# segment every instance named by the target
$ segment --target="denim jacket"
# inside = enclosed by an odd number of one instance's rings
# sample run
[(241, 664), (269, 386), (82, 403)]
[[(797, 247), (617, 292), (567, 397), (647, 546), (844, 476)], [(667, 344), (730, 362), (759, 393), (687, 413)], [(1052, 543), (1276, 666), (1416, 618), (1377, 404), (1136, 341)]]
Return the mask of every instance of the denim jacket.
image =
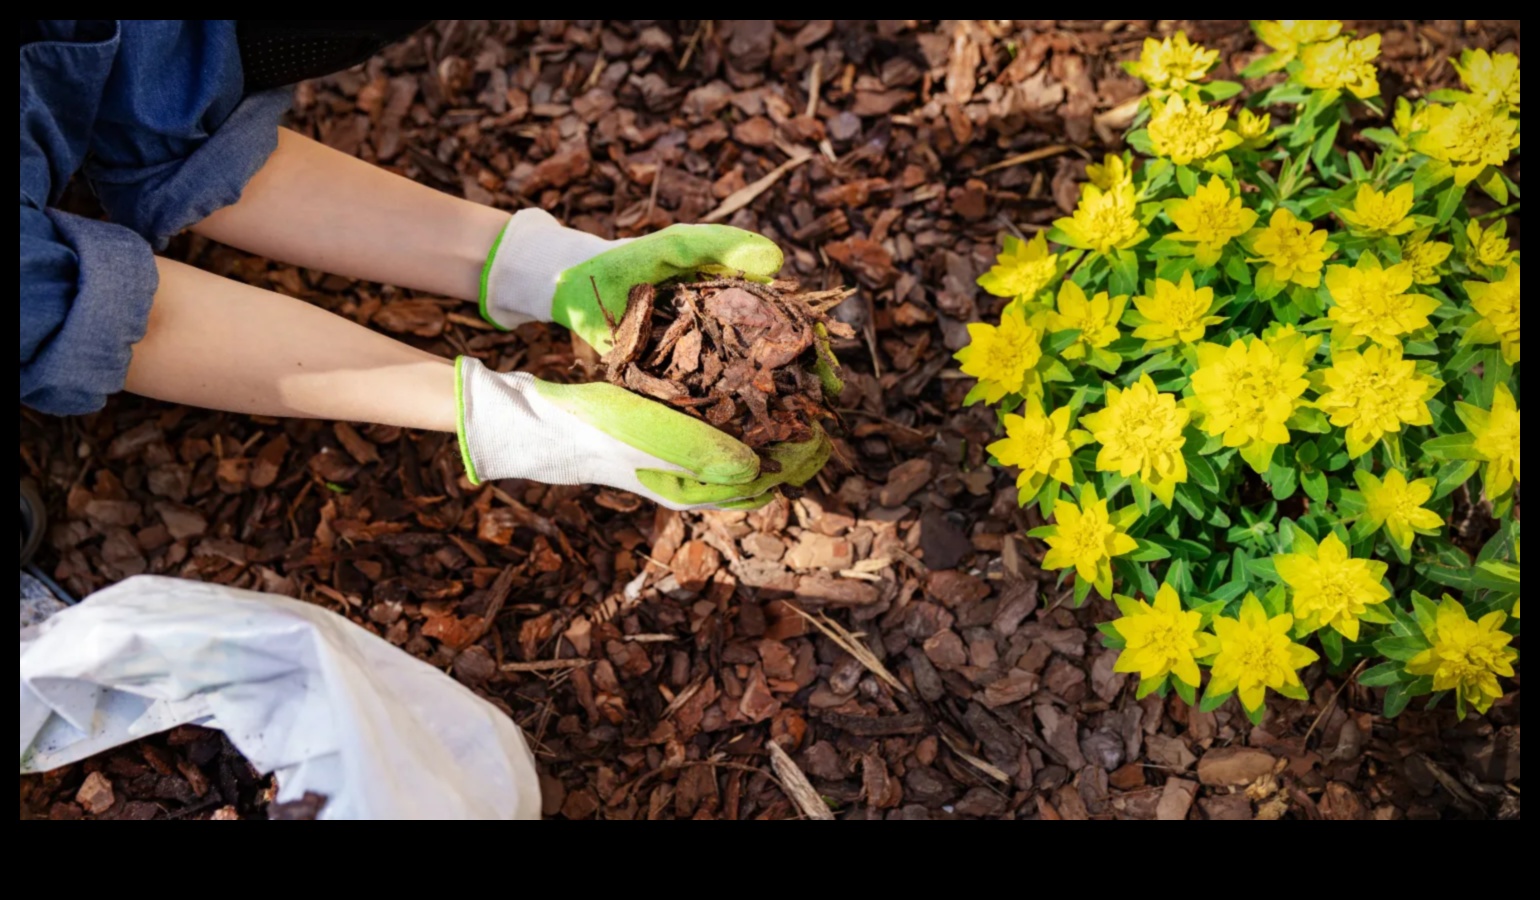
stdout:
[[(100, 409), (109, 395), (122, 389), (133, 345), (142, 338), (158, 280), (152, 254), (172, 236), (234, 201), (276, 146), (277, 124), (290, 99), (282, 89), (245, 97), (234, 21), (99, 21), (23, 21), (20, 51), (20, 397), (23, 404), (51, 414), (82, 414)], [(89, 180), (111, 221), (88, 219), (51, 209), (77, 171)]]

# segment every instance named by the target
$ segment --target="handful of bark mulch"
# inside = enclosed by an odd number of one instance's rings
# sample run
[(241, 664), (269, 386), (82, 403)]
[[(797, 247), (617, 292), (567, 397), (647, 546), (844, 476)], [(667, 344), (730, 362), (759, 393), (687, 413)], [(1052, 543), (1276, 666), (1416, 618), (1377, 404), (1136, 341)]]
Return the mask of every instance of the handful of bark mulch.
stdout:
[(178, 819), (211, 820), (315, 820), (327, 801), (312, 794), (292, 803), (276, 804), (277, 785), (273, 777), (260, 775), (222, 732), (193, 726), (183, 726), (128, 744), (46, 774), (20, 777), (20, 818), (62, 820), (155, 820)]
[(612, 350), (604, 356), (608, 381), (695, 415), (759, 451), (767, 473), (776, 471), (776, 463), (763, 453), (770, 445), (811, 441), (820, 421), (837, 418), (829, 403), (838, 392), (837, 363), (829, 347), (829, 337), (853, 338), (853, 329), (827, 314), (855, 292), (847, 289), (802, 293), (793, 282), (762, 284), (738, 278), (723, 278), (663, 285), (640, 284), (631, 289), (625, 313), (618, 323), (608, 316), (615, 340)]

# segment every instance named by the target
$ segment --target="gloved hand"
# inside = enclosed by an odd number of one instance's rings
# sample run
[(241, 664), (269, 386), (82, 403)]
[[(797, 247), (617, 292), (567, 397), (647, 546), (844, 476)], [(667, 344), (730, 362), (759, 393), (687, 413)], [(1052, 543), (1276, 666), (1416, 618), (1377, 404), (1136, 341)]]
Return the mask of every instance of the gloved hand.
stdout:
[(525, 373), (497, 374), (473, 358), (461, 357), (456, 364), (456, 392), (459, 403), (458, 434), (464, 463), (471, 483), (505, 479), (527, 479), (549, 484), (598, 484), (631, 491), (672, 509), (754, 509), (770, 502), (772, 489), (784, 483), (799, 487), (816, 475), (830, 457), (831, 443), (821, 432), (809, 443), (778, 445), (768, 453), (781, 470), (760, 475), (760, 458), (747, 446), (702, 421), (608, 383), (565, 385), (540, 381)]
[(482, 317), (505, 330), (528, 321), (555, 322), (566, 326), (602, 354), (612, 347), (610, 327), (597, 298), (617, 323), (622, 318), (632, 286), (643, 283), (657, 284), (678, 276), (703, 272), (769, 279), (783, 266), (783, 252), (770, 239), (726, 225), (676, 225), (638, 239), (610, 241), (564, 226), (543, 210), (527, 209), (515, 214), (493, 247), (482, 273), (480, 297)]

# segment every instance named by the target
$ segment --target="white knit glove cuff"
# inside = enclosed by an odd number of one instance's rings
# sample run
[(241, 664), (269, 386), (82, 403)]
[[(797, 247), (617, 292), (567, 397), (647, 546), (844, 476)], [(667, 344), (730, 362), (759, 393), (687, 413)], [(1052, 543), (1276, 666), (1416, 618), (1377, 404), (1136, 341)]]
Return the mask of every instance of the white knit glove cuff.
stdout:
[(483, 271), (480, 302), (483, 318), (506, 330), (530, 321), (552, 322), (552, 303), (559, 274), (601, 254), (619, 244), (575, 229), (566, 228), (544, 210), (530, 208), (514, 214), (491, 251)]
[(536, 378), (526, 373), (497, 374), (472, 357), (462, 357), (457, 363), (457, 392), (460, 404), (459, 441), (468, 476), (473, 484), (508, 479), (525, 479), (553, 485), (596, 484), (626, 490), (678, 509), (644, 487), (635, 474), (638, 469), (686, 472), (681, 468), (619, 441), (542, 397), (536, 389)]

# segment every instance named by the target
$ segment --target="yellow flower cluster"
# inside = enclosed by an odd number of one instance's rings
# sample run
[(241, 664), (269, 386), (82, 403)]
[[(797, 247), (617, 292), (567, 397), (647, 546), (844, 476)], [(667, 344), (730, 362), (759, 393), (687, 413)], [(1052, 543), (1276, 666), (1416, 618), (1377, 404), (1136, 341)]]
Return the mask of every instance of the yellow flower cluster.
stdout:
[(1373, 253), (1364, 253), (1354, 267), (1335, 265), (1329, 268), (1324, 280), (1334, 302), (1327, 316), (1336, 326), (1333, 335), (1333, 348), (1354, 349), (1367, 339), (1384, 346), (1400, 346), (1400, 338), (1427, 328), (1430, 323), (1429, 317), (1440, 305), (1431, 297), (1411, 293), (1415, 274), (1413, 264), (1407, 260), (1385, 268)]
[(1406, 669), (1410, 674), (1432, 677), (1434, 691), (1455, 691), (1463, 705), (1485, 714), (1502, 693), (1497, 677), (1514, 677), (1513, 665), (1519, 653), (1508, 646), (1514, 638), (1500, 630), (1507, 618), (1502, 612), (1493, 612), (1481, 618), (1479, 622), (1472, 621), (1463, 607), (1447, 596), (1438, 609), (1432, 634), (1428, 635), (1433, 646), (1409, 662)]
[(1319, 90), (1345, 90), (1362, 100), (1379, 96), (1380, 92), (1375, 61), (1380, 55), (1381, 39), (1378, 33), (1362, 40), (1340, 37), (1321, 43), (1311, 44), (1298, 51), (1301, 64), (1298, 81), (1307, 87)]
[(1456, 412), (1473, 435), (1475, 452), (1485, 462), (1484, 485), (1488, 499), (1497, 500), (1506, 497), (1516, 483), (1521, 481), (1521, 414), (1511, 390), (1504, 384), (1499, 384), (1495, 393), (1492, 409), (1488, 411), (1464, 402), (1456, 402)]
[(1040, 392), (1040, 383), (1036, 368), (1042, 357), (1040, 330), (1028, 321), (1024, 309), (1014, 304), (1004, 311), (999, 327), (981, 323), (971, 323), (967, 327), (971, 343), (955, 354), (963, 372), (978, 379), (980, 395), (986, 403), (998, 403), (1009, 395), (1025, 396)]
[(1247, 245), (1256, 258), (1250, 261), (1264, 264), (1258, 275), (1258, 284), (1293, 284), (1312, 289), (1319, 286), (1326, 261), (1335, 253), (1337, 248), (1325, 230), (1314, 228), (1311, 223), (1299, 220), (1288, 208), (1280, 207), (1272, 214), (1268, 227), (1247, 236)]
[(1023, 241), (1011, 236), (1004, 237), (1004, 249), (999, 256), (996, 265), (978, 279), (978, 284), (989, 293), (997, 297), (1030, 299), (1049, 286), (1058, 275), (1059, 256), (1049, 252), (1045, 233), (1039, 233), (1032, 241)]
[(1135, 296), (1133, 303), (1145, 322), (1135, 329), (1133, 336), (1147, 340), (1151, 348), (1198, 342), (1202, 339), (1208, 327), (1223, 322), (1223, 317), (1210, 315), (1215, 303), (1215, 293), (1212, 287), (1197, 288), (1191, 272), (1184, 272), (1179, 282), (1175, 283), (1158, 278), (1154, 281), (1152, 294), (1148, 296)]
[(1521, 267), (1515, 264), (1508, 267), (1506, 276), (1500, 281), (1488, 283), (1480, 282), (1465, 282), (1465, 287), (1471, 298), (1472, 305), (1482, 320), (1467, 334), (1472, 343), (1499, 343), (1505, 361), (1511, 364), (1520, 363), (1520, 289)]
[(1253, 26), (1259, 38), (1283, 57), (1283, 63), (1293, 59), (1304, 46), (1333, 40), (1340, 35), (1343, 26), (1340, 20), (1271, 20), (1254, 22)]
[(1193, 394), (1186, 405), (1199, 416), (1199, 426), (1205, 434), (1223, 437), (1225, 446), (1239, 449), (1244, 459), (1258, 473), (1267, 473), (1275, 448), (1290, 443), (1289, 420), (1305, 403), (1302, 398), (1310, 383), (1306, 377), (1308, 362), (1315, 354), (1322, 339), (1293, 335), (1271, 342), (1253, 338), (1249, 343), (1237, 340), (1228, 347), (1206, 343), (1196, 347), (1198, 367), (1191, 380)]
[(1223, 107), (1210, 107), (1196, 100), (1190, 101), (1178, 94), (1166, 101), (1150, 98), (1152, 116), (1148, 126), (1149, 137), (1156, 154), (1169, 159), (1177, 165), (1204, 163), (1240, 145), (1244, 139), (1229, 127), (1229, 111)]
[(1207, 185), (1201, 185), (1191, 198), (1175, 203), (1168, 213), (1179, 231), (1170, 237), (1178, 241), (1194, 244), (1194, 257), (1201, 266), (1210, 267), (1218, 263), (1224, 248), (1232, 241), (1249, 232), (1257, 222), (1258, 214), (1246, 208), (1241, 198), (1232, 194), (1223, 180), (1215, 175)]
[(1053, 224), (1067, 236), (1071, 246), (1107, 256), (1118, 250), (1131, 248), (1143, 242), (1150, 235), (1139, 219), (1135, 189), (1131, 182), (1121, 182), (1105, 191), (1091, 183), (1084, 186), (1079, 204), (1071, 217), (1059, 219)]
[(1203, 79), (1218, 60), (1219, 53), (1190, 42), (1184, 31), (1159, 41), (1150, 36), (1145, 39), (1140, 58), (1130, 71), (1145, 82), (1153, 91), (1158, 93), (1181, 92)]
[(1176, 486), (1187, 481), (1188, 471), (1182, 452), (1185, 442), (1183, 433), (1191, 413), (1178, 405), (1176, 395), (1160, 393), (1149, 376), (1145, 376), (1125, 390), (1108, 385), (1106, 407), (1095, 414), (1082, 416), (1082, 423), (1101, 446), (1096, 464), (1098, 469), (1131, 478), (1137, 476), (1152, 493), (1168, 506), (1172, 504)]
[(1346, 429), (1346, 442), (1350, 457), (1355, 459), (1367, 453), (1387, 434), (1399, 434), (1404, 426), (1420, 426), (1433, 424), (1427, 402), (1442, 387), (1436, 381), (1418, 372), (1414, 361), (1403, 359), (1400, 345), (1387, 347), (1375, 345), (1361, 351), (1333, 351), (1333, 366), (1322, 374), (1326, 388), (1315, 405), (1328, 415), (1333, 426)]
[(1389, 566), (1379, 561), (1352, 558), (1348, 548), (1334, 533), (1317, 545), (1302, 552), (1275, 556), (1273, 560), (1279, 576), (1291, 590), (1293, 610), (1301, 628), (1308, 632), (1329, 626), (1350, 641), (1357, 641), (1360, 631), (1360, 620), (1370, 606), (1381, 604), (1390, 599), (1392, 593), (1382, 584)]

